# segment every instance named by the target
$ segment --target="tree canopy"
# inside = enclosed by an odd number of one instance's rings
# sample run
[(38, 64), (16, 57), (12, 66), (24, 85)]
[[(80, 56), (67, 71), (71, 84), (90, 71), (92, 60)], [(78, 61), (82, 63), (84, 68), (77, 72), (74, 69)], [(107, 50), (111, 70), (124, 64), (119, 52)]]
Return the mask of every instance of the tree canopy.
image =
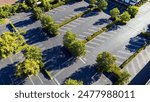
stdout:
[(82, 56), (86, 54), (86, 47), (84, 42), (79, 40), (77, 40), (76, 36), (77, 38), (76, 34), (72, 33), (74, 32), (69, 31), (65, 33), (67, 34), (64, 35), (63, 42), (64, 46), (76, 57), (78, 57)]
[(120, 12), (118, 8), (112, 8), (114, 9), (110, 10), (110, 14), (112, 18), (117, 19), (120, 14)]
[(26, 44), (26, 42), (23, 36), (16, 33), (8, 32), (6, 32), (2, 34), (0, 38), (0, 56), (1, 58), (5, 58), (17, 52), (22, 50)]
[(107, 1), (105, 0), (100, 0), (98, 4), (99, 11), (100, 10), (106, 10), (108, 5)]
[(20, 77), (24, 76), (24, 77), (38, 74), (40, 70), (40, 67), (38, 63), (39, 63), (39, 62), (32, 59), (25, 59), (25, 60), (17, 65), (16, 70), (16, 76)]
[(117, 66), (116, 63), (116, 58), (113, 56), (108, 52), (103, 52), (99, 54), (98, 55), (96, 61), (98, 65), (98, 70), (101, 72), (105, 71), (108, 72), (113, 72), (113, 71), (116, 67)]
[(131, 15), (126, 11), (122, 14), (121, 13), (120, 19), (122, 23), (126, 23), (131, 19)]
[(139, 10), (139, 7), (135, 6), (129, 6), (127, 10), (129, 14), (133, 17), (135, 17), (137, 14)]
[(83, 85), (83, 81), (80, 81), (69, 78), (70, 79), (68, 79), (65, 81), (65, 85)]

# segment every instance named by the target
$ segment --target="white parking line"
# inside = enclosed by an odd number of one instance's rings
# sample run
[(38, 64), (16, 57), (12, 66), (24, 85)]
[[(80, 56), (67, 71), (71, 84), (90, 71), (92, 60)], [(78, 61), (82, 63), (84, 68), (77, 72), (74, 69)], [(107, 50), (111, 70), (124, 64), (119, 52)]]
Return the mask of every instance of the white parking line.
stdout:
[(32, 79), (31, 80), (31, 76), (28, 76), (32, 84), (34, 85), (34, 83)]
[(145, 49), (146, 55), (147, 55), (149, 60), (150, 60), (150, 56), (147, 50), (147, 48)]
[(53, 78), (57, 76), (62, 73), (65, 69), (66, 68), (60, 70), (60, 71), (53, 75)]
[(96, 31), (92, 29), (87, 29), (92, 32), (96, 32)]
[(73, 57), (70, 58), (60, 65), (63, 65), (69, 61), (73, 59)]
[(61, 85), (60, 84), (56, 78), (54, 78), (54, 82), (55, 81), (57, 85)]
[(37, 76), (43, 85), (43, 83), (44, 83), (40, 77), (39, 76), (38, 74)]
[(63, 21), (54, 21), (57, 23), (61, 23)]
[(79, 59), (85, 64), (87, 63), (80, 57)]
[(80, 25), (80, 23), (79, 23), (74, 21), (69, 24)]
[(77, 27), (76, 26), (71, 24), (67, 24), (67, 26), (73, 27)]
[(133, 70), (134, 75), (136, 75), (136, 71), (135, 68), (137, 67), (135, 67), (133, 62), (131, 62), (131, 67)]
[(85, 21), (78, 19), (75, 21), (81, 23), (85, 22)]
[(143, 59), (141, 60), (145, 65), (147, 62), (144, 56), (143, 55), (142, 51), (141, 54), (140, 52), (141, 57), (139, 57)]
[(59, 31), (64, 32), (68, 31), (67, 30), (59, 29)]
[(69, 19), (71, 17), (65, 16), (65, 18)]
[(63, 26), (62, 29), (71, 30), (72, 28), (65, 26)]
[(83, 32), (84, 34), (91, 35), (91, 33), (89, 32)]

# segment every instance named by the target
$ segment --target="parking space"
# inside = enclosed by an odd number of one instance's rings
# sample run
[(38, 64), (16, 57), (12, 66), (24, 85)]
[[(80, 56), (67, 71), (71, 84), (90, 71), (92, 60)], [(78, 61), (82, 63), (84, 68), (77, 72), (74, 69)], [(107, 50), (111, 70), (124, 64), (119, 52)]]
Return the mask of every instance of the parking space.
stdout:
[[(148, 77), (149, 78), (150, 78), (150, 75), (149, 77), (147, 72), (146, 71), (146, 70), (148, 71), (149, 69), (149, 64), (147, 67), (147, 63), (148, 64), (150, 60), (150, 56), (149, 52), (150, 50), (150, 46), (147, 46), (146, 49), (145, 49), (138, 54), (124, 69), (125, 70), (129, 72), (131, 76), (130, 79), (131, 82), (132, 80), (131, 84), (136, 84), (134, 83), (139, 84), (145, 84), (142, 82), (146, 82)], [(140, 74), (141, 72), (143, 76), (141, 77), (139, 81), (136, 79), (133, 78), (138, 77), (140, 76), (138, 75), (142, 76)]]
[(71, 4), (64, 5), (54, 9), (51, 11), (47, 12), (47, 14), (51, 15), (54, 19), (56, 22), (56, 23), (60, 23), (65, 20), (74, 16), (80, 13), (85, 11), (85, 9), (86, 11), (89, 4), (87, 2), (83, 1), (80, 2), (70, 3)]

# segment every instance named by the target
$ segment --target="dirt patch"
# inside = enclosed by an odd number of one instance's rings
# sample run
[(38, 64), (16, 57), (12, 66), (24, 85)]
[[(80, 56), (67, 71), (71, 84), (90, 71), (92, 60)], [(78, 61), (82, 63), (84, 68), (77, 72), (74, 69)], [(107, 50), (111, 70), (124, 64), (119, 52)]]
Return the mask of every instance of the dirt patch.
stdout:
[(13, 4), (18, 0), (0, 0), (0, 6), (5, 5)]

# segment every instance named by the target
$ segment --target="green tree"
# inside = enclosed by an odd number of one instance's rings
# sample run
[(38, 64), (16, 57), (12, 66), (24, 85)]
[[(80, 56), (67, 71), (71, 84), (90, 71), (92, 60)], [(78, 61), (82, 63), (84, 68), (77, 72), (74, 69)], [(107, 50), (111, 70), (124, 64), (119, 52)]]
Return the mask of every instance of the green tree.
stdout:
[(42, 12), (41, 8), (37, 7), (35, 8), (34, 9), (33, 14), (36, 19), (39, 20), (41, 18)]
[(91, 7), (95, 6), (95, 5), (97, 2), (97, 0), (90, 0), (90, 6), (93, 6)]
[(2, 34), (0, 38), (0, 56), (1, 58), (5, 58), (11, 55), (16, 53), (17, 52), (22, 50), (26, 44), (25, 40), (23, 36), (16, 33), (8, 32), (6, 32)]
[(129, 82), (129, 79), (131, 75), (127, 72), (125, 71), (124, 73), (123, 71), (115, 84), (118, 85), (123, 85)]
[(120, 19), (122, 23), (126, 23), (131, 19), (131, 15), (126, 11), (122, 14), (121, 13)]
[(100, 10), (106, 10), (108, 5), (107, 1), (105, 0), (100, 0), (98, 4), (99, 11)]
[(101, 72), (105, 71), (108, 72), (113, 72), (115, 69), (117, 65), (116, 64), (116, 58), (113, 56), (108, 52), (104, 52), (99, 54), (98, 55), (96, 61), (98, 65), (98, 71)]
[(18, 64), (16, 68), (16, 76), (20, 77), (24, 77), (38, 74), (40, 70), (40, 65), (39, 67), (38, 61), (36, 61), (32, 59), (26, 59), (26, 60)]
[(83, 85), (83, 81), (80, 81), (69, 78), (69, 79), (66, 80), (64, 84), (67, 85)]
[(51, 34), (53, 36), (55, 36), (59, 34), (59, 25), (55, 23), (51, 23), (53, 24), (50, 24), (48, 29), (47, 29), (50, 35)]
[(49, 35), (55, 36), (59, 34), (59, 25), (55, 23), (52, 17), (48, 15), (43, 14), (40, 19), (42, 26), (47, 32)]
[(48, 15), (44, 14), (42, 15), (41, 16), (40, 20), (43, 28), (45, 29), (49, 28), (47, 27), (52, 24), (53, 22), (54, 24), (54, 21), (52, 17)]
[(29, 6), (35, 8), (33, 7), (37, 6), (37, 0), (25, 0), (25, 3)]
[(139, 10), (139, 7), (135, 6), (129, 6), (127, 10), (129, 14), (133, 17), (135, 17), (137, 14)]
[(76, 40), (77, 37), (76, 34), (72, 33), (74, 32), (68, 31), (67, 31), (63, 38), (63, 43), (66, 48), (69, 46), (70, 46), (71, 43)]
[(71, 53), (76, 57), (84, 56), (86, 53), (86, 46), (84, 42), (82, 41), (76, 40), (72, 42), (68, 48)]
[(112, 8), (114, 9), (110, 10), (110, 14), (112, 18), (117, 19), (120, 14), (120, 10), (119, 12), (118, 8)]
[(44, 7), (44, 11), (48, 11), (52, 8), (51, 7), (50, 3), (46, 0), (41, 0), (42, 6)]

